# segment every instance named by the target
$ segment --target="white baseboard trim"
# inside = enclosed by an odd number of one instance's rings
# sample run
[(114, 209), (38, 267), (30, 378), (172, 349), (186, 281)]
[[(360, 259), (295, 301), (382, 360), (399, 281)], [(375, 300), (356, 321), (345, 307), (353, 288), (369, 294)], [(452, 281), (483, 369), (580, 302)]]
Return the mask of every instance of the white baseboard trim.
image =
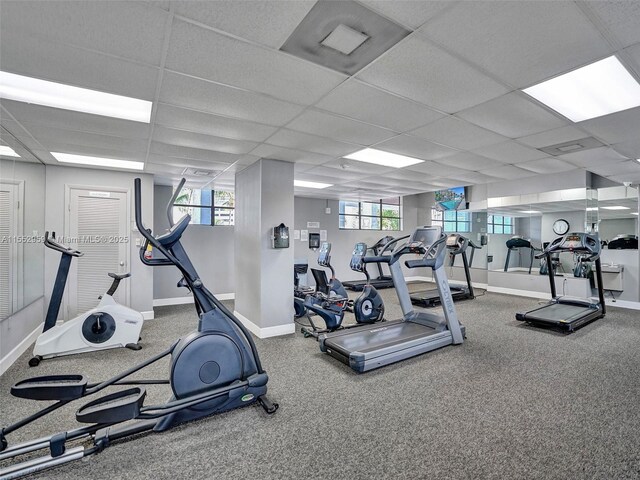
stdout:
[(143, 315), (143, 319), (146, 320), (150, 320), (154, 319), (154, 312), (153, 310), (151, 311), (145, 311), (139, 312)]
[(489, 292), (500, 293), (510, 295), (514, 295), (532, 298), (545, 299), (550, 299), (550, 295), (549, 293), (533, 291), (520, 290), (501, 287), (491, 286), (487, 286), (487, 291)]
[(235, 310), (234, 314), (249, 331), (261, 339), (278, 336), (291, 334), (295, 333), (295, 324), (293, 323), (269, 327), (261, 328), (244, 316)]
[(605, 298), (605, 302), (606, 306), (623, 308), (628, 309), (636, 310), (640, 310), (640, 303), (631, 301), (623, 300), (616, 300), (614, 303), (611, 298)]
[[(153, 302), (154, 307), (174, 305), (188, 304), (193, 303), (193, 296), (186, 296), (182, 297), (178, 297), (159, 299), (154, 299)], [(218, 300), (235, 300), (235, 293), (223, 293), (221, 294), (214, 294)]]
[(23, 353), (27, 351), (36, 340), (43, 329), (44, 322), (42, 322), (23, 340), (6, 355), (0, 360), (0, 375), (2, 375)]

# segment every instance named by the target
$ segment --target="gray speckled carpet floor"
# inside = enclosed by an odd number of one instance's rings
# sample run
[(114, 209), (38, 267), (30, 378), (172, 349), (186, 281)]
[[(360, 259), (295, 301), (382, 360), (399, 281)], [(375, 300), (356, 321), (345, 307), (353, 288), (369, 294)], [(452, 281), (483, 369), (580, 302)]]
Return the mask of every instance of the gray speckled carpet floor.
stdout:
[[(525, 326), (514, 318), (515, 311), (534, 307), (538, 300), (487, 293), (475, 300), (456, 303), (459, 316), (467, 328), (467, 342), (360, 375), (320, 351), (315, 340), (303, 338), (300, 333), (256, 342), (269, 377), (270, 398), (280, 404), (280, 410), (271, 417), (256, 405), (186, 424), (165, 433), (144, 435), (115, 444), (100, 454), (39, 474), (34, 478), (65, 479), (382, 479), (640, 479), (640, 314), (636, 311), (611, 308), (607, 316), (568, 336)], [(27, 368), (28, 352), (0, 378), (0, 425), (34, 410), (34, 403), (9, 396), (10, 385), (24, 377), (67, 372), (86, 374), (92, 380), (103, 379), (167, 347), (176, 338), (192, 330), (196, 322), (192, 305), (156, 308), (156, 320), (145, 323), (141, 351), (118, 350), (45, 361), (35, 369)], [(71, 427), (76, 405), (62, 410), (9, 438), (14, 442)], [(393, 290), (382, 290), (390, 320), (400, 315)], [(149, 386), (147, 405), (169, 397), (168, 386)], [(145, 378), (166, 377), (167, 360), (146, 369)]]

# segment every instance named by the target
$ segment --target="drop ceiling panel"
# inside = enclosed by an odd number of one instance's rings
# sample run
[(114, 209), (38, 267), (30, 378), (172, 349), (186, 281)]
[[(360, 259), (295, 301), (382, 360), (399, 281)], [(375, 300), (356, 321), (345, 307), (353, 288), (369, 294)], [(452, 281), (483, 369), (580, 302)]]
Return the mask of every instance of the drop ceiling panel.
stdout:
[(314, 110), (307, 110), (287, 125), (287, 128), (307, 133), (347, 142), (366, 146), (383, 141), (396, 135), (396, 133), (388, 129), (384, 129), (357, 121)]
[(335, 183), (336, 182), (342, 183), (350, 181), (359, 180), (367, 177), (367, 174), (353, 171), (349, 169), (335, 168), (324, 166), (319, 166), (305, 172), (312, 175), (320, 175), (329, 178), (333, 178)]
[(607, 29), (620, 43), (624, 47), (640, 42), (640, 3), (636, 0), (596, 1), (583, 2), (587, 8), (594, 12)]
[(355, 80), (350, 80), (340, 85), (317, 103), (316, 107), (369, 123), (382, 126), (399, 132), (403, 132), (426, 124), (441, 118), (443, 115), (424, 106), (378, 89)]
[(148, 138), (150, 129), (149, 125), (144, 123), (89, 114), (31, 104), (0, 99), (0, 104), (5, 108), (22, 124), (62, 128), (66, 130), (72, 130), (86, 132), (90, 132), (127, 138)]
[(2, 36), (0, 44), (0, 58), (2, 58), (2, 70), (13, 73), (61, 83), (150, 101), (154, 100), (159, 70), (158, 68), (129, 61), (71, 46), (67, 46), (46, 42), (20, 33), (15, 35)]
[(161, 125), (186, 131), (240, 140), (246, 140), (260, 142), (266, 139), (278, 129), (275, 127), (247, 121), (235, 119), (163, 104), (158, 104), (155, 121), (156, 125)]
[(558, 156), (557, 158), (561, 159), (582, 168), (586, 168), (609, 165), (627, 160), (627, 158), (608, 147), (599, 147), (601, 148), (590, 149)]
[[(448, 157), (437, 162), (447, 165), (467, 170), (477, 171), (483, 169), (499, 166), (504, 164), (503, 162), (478, 155), (468, 152), (460, 152), (455, 155)], [(446, 173), (447, 176), (453, 176), (452, 174)]]
[(258, 144), (254, 142), (236, 140), (218, 137), (158, 126), (154, 129), (153, 138), (154, 140), (168, 144), (206, 150), (236, 154), (244, 154), (249, 152), (255, 148)]
[(498, 144), (479, 148), (473, 150), (477, 153), (490, 158), (509, 164), (514, 164), (546, 157), (546, 154), (538, 150), (523, 146), (513, 140)]
[(640, 131), (640, 107), (639, 107), (589, 120), (580, 123), (581, 127), (602, 140), (610, 144), (622, 142), (637, 138)]
[(168, 144), (157, 141), (153, 141), (151, 144), (150, 153), (157, 155), (179, 158), (199, 160), (205, 162), (213, 162), (231, 164), (238, 160), (239, 156), (235, 154), (187, 147)]
[(214, 1), (172, 1), (175, 13), (249, 40), (278, 49), (314, 5), (315, 0), (298, 0), (294, 2), (287, 0), (245, 0), (241, 1), (233, 0), (218, 0)]
[(266, 141), (267, 144), (300, 150), (308, 151), (333, 156), (343, 156), (361, 149), (363, 147), (356, 145), (352, 145), (317, 136), (286, 129), (281, 129)]
[(537, 133), (567, 125), (567, 122), (530, 101), (514, 92), (458, 113), (461, 118), (510, 138), (516, 138)]
[(309, 165), (320, 165), (333, 160), (335, 157), (299, 150), (286, 148), (273, 145), (261, 144), (251, 152), (251, 154), (260, 158), (269, 158), (292, 162), (301, 163)]
[(413, 136), (405, 135), (400, 135), (384, 142), (375, 145), (376, 149), (426, 160), (433, 160), (445, 158), (459, 153), (459, 151), (445, 146), (429, 142)]
[(558, 173), (575, 169), (576, 167), (573, 165), (557, 158), (542, 158), (544, 159), (535, 160), (518, 164), (518, 167), (537, 173), (542, 174)]
[(640, 138), (638, 138), (625, 142), (619, 143), (614, 145), (615, 150), (629, 158), (636, 159), (640, 159)]
[(245, 120), (254, 121), (268, 125), (281, 126), (287, 123), (302, 111), (303, 107), (239, 89), (232, 88), (182, 75), (166, 72), (163, 80), (160, 95), (160, 102)]
[(357, 75), (361, 80), (443, 111), (451, 113), (479, 104), (507, 93), (508, 89), (487, 77), (478, 71), (434, 46), (416, 37), (410, 36)]
[(249, 44), (182, 21), (175, 21), (166, 64), (168, 69), (274, 96), (274, 97), (304, 105), (314, 104), (325, 94), (344, 80), (346, 76), (298, 59), (280, 52)]
[(463, 120), (452, 116), (448, 116), (421, 128), (411, 131), (411, 135), (417, 136), (433, 142), (459, 149), (466, 150), (471, 150), (480, 147), (500, 143), (506, 141), (506, 137), (479, 127)]
[(484, 173), (476, 172), (466, 172), (451, 176), (458, 180), (464, 185), (493, 183), (495, 182), (502, 181), (503, 179), (493, 176), (488, 175)]
[[(49, 2), (7, 1), (2, 3), (2, 13), (0, 20), (1, 42), (18, 34), (33, 38), (41, 44), (63, 43), (94, 50), (159, 66), (162, 50), (164, 26), (168, 16), (165, 12), (139, 2), (63, 1)], [(64, 51), (67, 47), (56, 46)]]
[(461, 182), (461, 180), (450, 178), (445, 178), (436, 178), (430, 181), (430, 183), (439, 188), (448, 188), (460, 186), (464, 186), (473, 183), (471, 182)]
[(635, 160), (627, 160), (629, 161), (618, 162), (600, 166), (595, 166), (588, 169), (596, 174), (608, 177), (615, 175), (640, 175), (640, 163)]
[(165, 165), (183, 169), (188, 167), (206, 170), (210, 170), (218, 172), (221, 172), (231, 167), (228, 163), (222, 163), (210, 161), (195, 160), (191, 158), (180, 158), (165, 156), (154, 154), (150, 154), (147, 161), (159, 165)]
[(629, 181), (630, 182), (637, 183), (635, 184), (640, 183), (640, 172), (636, 172), (632, 173), (626, 173), (622, 175), (615, 175), (608, 177), (610, 180), (621, 183)]
[(451, 1), (444, 1), (432, 0), (427, 2), (423, 1), (407, 0), (396, 0), (392, 1), (386, 0), (362, 0), (361, 3), (374, 10), (400, 23), (412, 28), (417, 28), (440, 12), (449, 5), (451, 5)]
[(582, 131), (570, 125), (554, 129), (543, 132), (518, 138), (519, 142), (534, 148), (539, 148), (562, 143), (581, 139), (587, 136), (584, 131)]
[[(45, 126), (38, 126), (32, 125), (27, 128), (31, 134), (43, 147), (47, 148), (51, 145), (61, 142), (92, 148), (107, 149), (120, 152), (125, 155), (129, 152), (135, 152), (142, 155), (146, 154), (148, 139), (135, 139), (104, 135), (94, 133), (80, 132)], [(60, 151), (58, 150), (49, 150), (52, 151)]]
[(429, 161), (406, 167), (406, 169), (426, 175), (429, 177), (427, 178), (421, 178), (421, 181), (432, 182), (432, 178), (439, 177), (450, 177), (454, 178), (454, 174), (465, 173), (469, 171), (467, 170), (448, 163), (446, 159), (441, 163), (433, 162)]
[(535, 175), (535, 173), (512, 165), (502, 165), (502, 166), (481, 170), (483, 174), (501, 179), (513, 180), (523, 178), (530, 177)]
[(335, 168), (342, 168), (342, 165), (348, 165), (347, 170), (370, 175), (384, 175), (388, 172), (398, 171), (397, 169), (353, 160), (339, 159), (335, 159), (325, 164), (324, 166)]
[(419, 33), (438, 42), (517, 88), (527, 87), (548, 78), (607, 56), (612, 51), (598, 31), (573, 2), (513, 1), (478, 1), (460, 3), (426, 25)]

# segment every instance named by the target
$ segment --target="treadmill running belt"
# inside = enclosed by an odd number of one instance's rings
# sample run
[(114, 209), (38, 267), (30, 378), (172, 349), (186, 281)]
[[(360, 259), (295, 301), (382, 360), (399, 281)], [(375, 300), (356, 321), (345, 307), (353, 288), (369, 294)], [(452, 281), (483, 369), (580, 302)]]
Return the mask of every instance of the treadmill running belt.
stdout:
[(598, 311), (597, 309), (588, 307), (569, 304), (556, 303), (554, 304), (546, 305), (540, 308), (533, 310), (522, 315), (522, 319), (526, 321), (529, 320), (553, 323), (566, 323), (568, 324)]

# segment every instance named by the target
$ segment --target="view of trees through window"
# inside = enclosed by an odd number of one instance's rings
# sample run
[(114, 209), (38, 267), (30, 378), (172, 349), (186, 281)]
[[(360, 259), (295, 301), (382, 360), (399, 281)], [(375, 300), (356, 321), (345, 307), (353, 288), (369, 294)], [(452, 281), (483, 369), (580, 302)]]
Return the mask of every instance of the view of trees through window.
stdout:
[(339, 201), (339, 229), (379, 230), (398, 231), (402, 229), (401, 198), (398, 197), (382, 199), (376, 202)]
[(235, 201), (234, 192), (214, 190), (205, 190), (184, 188), (176, 200), (173, 209), (174, 220), (176, 221), (185, 214), (191, 215), (191, 223), (203, 225), (221, 225), (230, 226), (234, 225), (235, 215)]

